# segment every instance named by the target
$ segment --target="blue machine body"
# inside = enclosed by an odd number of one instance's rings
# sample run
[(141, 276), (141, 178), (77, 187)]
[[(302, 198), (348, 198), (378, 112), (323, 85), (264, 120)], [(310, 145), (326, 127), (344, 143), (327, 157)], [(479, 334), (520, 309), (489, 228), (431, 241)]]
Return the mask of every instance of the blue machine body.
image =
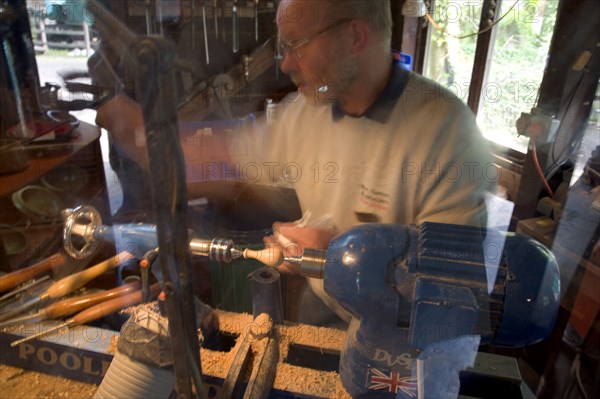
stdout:
[[(419, 389), (426, 389), (424, 397), (452, 397), (458, 395), (460, 371), (471, 366), (480, 344), (514, 347), (530, 345), (547, 337), (552, 330), (558, 313), (560, 293), (558, 265), (552, 253), (544, 246), (527, 236), (472, 227), (432, 223), (426, 223), (420, 226), (366, 224), (354, 227), (333, 239), (326, 252), (323, 273), (325, 291), (353, 315), (341, 354), (339, 373), (344, 388), (355, 398), (415, 398)], [(156, 246), (156, 226), (148, 224), (126, 224), (112, 227), (103, 225), (95, 231), (95, 237), (111, 240), (138, 257)]]
[(141, 258), (147, 251), (155, 248), (158, 246), (156, 225), (152, 224), (141, 224), (121, 224), (113, 226), (99, 226), (94, 234), (96, 239), (105, 240), (109, 242), (114, 242), (117, 246), (117, 252), (125, 250), (132, 254), (137, 258)]
[[(419, 370), (426, 381), (427, 391), (425, 397), (446, 396), (452, 384), (458, 384), (458, 372), (469, 366), (480, 343), (516, 347), (532, 344), (543, 339), (552, 331), (558, 312), (560, 292), (558, 265), (548, 249), (529, 237), (465, 226), (426, 223), (421, 226), (367, 224), (358, 226), (336, 237), (327, 249), (324, 276), (324, 289), (353, 315), (340, 359), (340, 377), (345, 388), (353, 397), (384, 398), (413, 398), (417, 396)], [(416, 366), (422, 360), (421, 369)]]

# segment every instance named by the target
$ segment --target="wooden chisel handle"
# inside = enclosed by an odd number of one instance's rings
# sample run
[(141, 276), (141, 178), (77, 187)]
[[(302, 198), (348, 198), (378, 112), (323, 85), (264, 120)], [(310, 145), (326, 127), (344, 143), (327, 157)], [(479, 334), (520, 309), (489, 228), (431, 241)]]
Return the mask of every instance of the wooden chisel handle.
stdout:
[(132, 254), (127, 251), (123, 251), (115, 256), (86, 269), (66, 277), (51, 285), (46, 292), (42, 294), (41, 299), (48, 297), (52, 299), (57, 299), (73, 292), (77, 289), (82, 287), (90, 281), (108, 271), (114, 268), (123, 262), (135, 258)]
[[(142, 293), (139, 289), (138, 291), (113, 299), (100, 303), (82, 311), (71, 318), (66, 322), (71, 322), (79, 324), (85, 324), (99, 319), (114, 313), (117, 311), (136, 304), (140, 303), (142, 299)], [(158, 295), (161, 289), (159, 284), (155, 283), (150, 288), (150, 295), (154, 297)]]
[(54, 254), (35, 264), (19, 270), (12, 272), (0, 277), (0, 292), (3, 292), (13, 288), (24, 282), (33, 278), (38, 275), (50, 270), (65, 263), (66, 261), (66, 256), (60, 252)]
[(105, 291), (80, 296), (66, 299), (49, 305), (43, 309), (45, 319), (57, 318), (76, 313), (102, 302), (129, 294), (140, 289), (140, 282), (133, 282)]

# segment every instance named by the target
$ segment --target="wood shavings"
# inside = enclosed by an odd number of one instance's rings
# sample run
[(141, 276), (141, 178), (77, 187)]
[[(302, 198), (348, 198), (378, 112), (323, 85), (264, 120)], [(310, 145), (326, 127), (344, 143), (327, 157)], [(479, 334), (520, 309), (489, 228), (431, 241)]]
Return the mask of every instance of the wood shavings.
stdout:
[[(289, 349), (291, 345), (301, 345), (314, 348), (323, 352), (337, 353), (341, 351), (345, 336), (345, 332), (337, 329), (296, 324), (287, 322), (282, 325), (274, 325), (279, 342), (279, 360), (273, 388), (278, 390), (326, 398), (346, 399), (350, 397), (341, 384), (338, 373), (334, 371), (326, 371), (297, 366), (285, 362)], [(241, 337), (260, 320), (252, 320), (252, 315), (226, 312), (217, 310), (220, 331), (240, 336), (235, 345), (228, 353), (201, 350), (203, 372), (217, 377), (224, 378), (241, 341)]]
[(80, 382), (64, 378), (26, 370), (6, 365), (0, 365), (0, 396), (3, 398), (74, 398), (81, 399), (92, 398), (98, 388), (98, 385)]
[[(274, 325), (276, 338), (279, 343), (279, 359), (273, 389), (287, 392), (325, 398), (346, 399), (350, 397), (342, 386), (337, 372), (318, 370), (291, 364), (286, 361), (290, 347), (294, 345), (309, 347), (324, 353), (340, 353), (344, 340), (345, 332), (341, 330), (290, 323)], [(95, 384), (87, 384), (63, 378), (28, 371), (8, 366), (0, 366), (0, 391), (3, 397), (92, 398), (97, 388)], [(244, 313), (233, 313), (216, 310), (215, 314), (218, 321), (219, 333), (231, 337), (238, 337), (234, 346), (226, 351), (201, 348), (200, 354), (203, 375), (224, 379), (244, 335), (252, 328), (263, 326), (262, 319), (253, 320), (252, 315)], [(112, 336), (107, 352), (115, 353), (119, 336)], [(253, 347), (250, 362), (257, 358), (256, 350), (262, 350), (263, 346)], [(247, 379), (251, 370), (242, 375)], [(22, 375), (26, 376), (24, 383)]]
[(274, 387), (279, 390), (312, 395), (323, 398), (334, 398), (339, 399), (351, 397), (342, 386), (337, 372), (332, 371), (328, 372), (311, 369), (288, 364), (280, 362), (277, 367), (277, 373), (275, 378)]
[(117, 349), (118, 337), (117, 335), (113, 335), (110, 340), (109, 347), (106, 349), (107, 353), (115, 354)]

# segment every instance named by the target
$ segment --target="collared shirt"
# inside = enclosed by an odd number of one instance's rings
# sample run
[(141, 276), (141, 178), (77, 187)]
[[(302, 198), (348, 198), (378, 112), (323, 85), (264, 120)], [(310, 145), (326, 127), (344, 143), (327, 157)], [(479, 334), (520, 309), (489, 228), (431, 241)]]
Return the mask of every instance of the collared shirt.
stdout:
[[(393, 63), (390, 77), (383, 91), (373, 104), (368, 108), (362, 116), (383, 124), (386, 123), (396, 103), (402, 94), (412, 73), (400, 66)], [(337, 122), (346, 115), (337, 104), (332, 104), (332, 112), (333, 120)]]

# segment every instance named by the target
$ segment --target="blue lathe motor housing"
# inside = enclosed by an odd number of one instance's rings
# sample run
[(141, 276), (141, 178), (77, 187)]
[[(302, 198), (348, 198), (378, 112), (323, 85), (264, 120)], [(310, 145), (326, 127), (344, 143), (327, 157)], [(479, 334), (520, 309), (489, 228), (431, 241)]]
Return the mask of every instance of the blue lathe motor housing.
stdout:
[(432, 223), (419, 226), (368, 224), (357, 226), (333, 239), (323, 257), (313, 255), (309, 262), (320, 263), (325, 291), (353, 315), (340, 359), (340, 377), (345, 388), (353, 397), (384, 398), (416, 397), (419, 388), (421, 397), (452, 397), (451, 392), (458, 393), (458, 372), (471, 365), (480, 344), (514, 347), (530, 345), (547, 337), (553, 328), (558, 314), (560, 291), (558, 266), (552, 253), (544, 246), (527, 236), (472, 227)]

